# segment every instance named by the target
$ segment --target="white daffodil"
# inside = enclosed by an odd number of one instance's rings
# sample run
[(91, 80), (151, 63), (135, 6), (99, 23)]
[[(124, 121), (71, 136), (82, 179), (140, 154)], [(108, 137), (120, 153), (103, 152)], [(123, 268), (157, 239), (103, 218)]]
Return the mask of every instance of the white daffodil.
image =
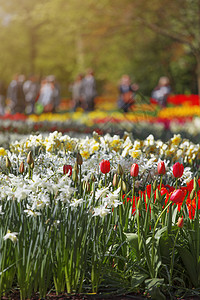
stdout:
[(36, 211), (30, 210), (32, 209), (28, 209), (23, 211), (27, 214), (28, 217), (36, 217), (40, 215), (41, 215), (41, 213)]
[(95, 199), (97, 200), (105, 196), (109, 191), (110, 185), (109, 187), (98, 189), (95, 191)]
[(111, 213), (112, 212), (103, 205), (102, 205), (99, 207), (94, 208), (93, 212), (93, 216), (97, 216), (104, 217), (107, 215)]
[(2, 210), (2, 205), (0, 205), (0, 215), (3, 215), (4, 213)]
[(81, 198), (79, 199), (75, 199), (75, 198), (71, 200), (70, 205), (71, 207), (76, 208), (84, 202), (85, 201)]
[(19, 234), (16, 232), (12, 232), (9, 230), (8, 229), (7, 234), (2, 238), (5, 240), (9, 239), (15, 244), (18, 240), (17, 235)]

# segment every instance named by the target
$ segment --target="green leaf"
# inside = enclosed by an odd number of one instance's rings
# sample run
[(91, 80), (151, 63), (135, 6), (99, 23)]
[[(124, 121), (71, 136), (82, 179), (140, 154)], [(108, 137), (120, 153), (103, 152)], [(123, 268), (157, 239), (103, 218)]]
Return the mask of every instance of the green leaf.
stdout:
[(135, 272), (131, 280), (131, 286), (134, 288), (140, 285), (144, 282), (144, 280), (148, 278), (148, 274), (137, 272)]
[(160, 229), (156, 232), (155, 237), (156, 239), (160, 239), (164, 232), (165, 233), (167, 229), (167, 226), (164, 227)]
[(160, 300), (165, 300), (166, 298), (162, 292), (161, 292), (159, 287), (163, 285), (164, 281), (163, 277), (162, 279), (158, 278), (151, 278), (153, 279), (149, 279), (145, 280), (145, 284), (147, 289), (151, 296), (151, 299)]
[(133, 250), (137, 257), (139, 256), (139, 250), (138, 239), (138, 235), (134, 233), (126, 233), (127, 240), (132, 250)]
[(178, 249), (178, 251), (184, 264), (190, 278), (190, 279), (196, 288), (198, 285), (198, 279), (196, 265), (196, 258), (192, 256), (191, 252), (187, 249), (182, 247), (177, 247)]
[(162, 278), (163, 279), (157, 278), (151, 278), (153, 279), (149, 279), (145, 280), (145, 285), (148, 290), (151, 290), (153, 288), (158, 286), (158, 287), (162, 285), (164, 283), (164, 279)]

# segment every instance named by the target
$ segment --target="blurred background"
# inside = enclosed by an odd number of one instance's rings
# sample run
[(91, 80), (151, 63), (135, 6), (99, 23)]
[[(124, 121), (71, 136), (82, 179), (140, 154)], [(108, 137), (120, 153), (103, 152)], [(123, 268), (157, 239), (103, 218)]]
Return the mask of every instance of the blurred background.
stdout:
[(129, 74), (133, 82), (137, 82), (143, 95), (150, 96), (153, 89), (156, 85), (160, 76), (166, 75), (170, 80), (173, 92), (177, 94), (198, 94), (198, 79), (200, 72), (200, 0), (168, 0), (164, 2), (159, 0), (117, 0), (113, 1), (109, 0), (66, 0), (0, 0), (0, 78), (8, 85), (15, 73), (27, 75), (35, 74), (40, 78), (53, 73), (60, 84), (62, 96), (66, 98), (69, 94), (68, 87), (78, 73), (83, 72), (90, 67), (94, 69), (97, 83), (98, 95), (116, 96), (119, 80), (123, 74)]
[[(151, 133), (165, 141), (175, 134), (179, 134), (196, 142), (200, 139), (200, 6), (200, 0), (150, 0), (102, 0), (98, 1), (94, 0), (0, 0), (0, 131), (5, 137), (5, 133), (15, 132), (20, 134), (34, 132), (51, 132), (55, 130), (76, 133), (91, 134), (94, 130), (101, 134), (110, 133), (123, 135), (125, 131), (132, 133), (135, 138), (145, 138)], [(87, 95), (89, 83), (92, 87), (91, 96)], [(165, 91), (161, 100), (161, 89)]]

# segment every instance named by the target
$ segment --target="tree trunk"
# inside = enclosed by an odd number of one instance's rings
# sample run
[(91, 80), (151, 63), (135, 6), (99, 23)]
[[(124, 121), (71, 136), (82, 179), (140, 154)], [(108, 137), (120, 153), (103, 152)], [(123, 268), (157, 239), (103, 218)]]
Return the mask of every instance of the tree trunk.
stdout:
[(199, 101), (199, 106), (200, 104), (200, 52), (198, 51), (195, 55), (197, 63), (196, 74), (197, 72), (197, 85), (198, 89)]
[(83, 40), (82, 36), (78, 33), (76, 37), (76, 50), (77, 54), (76, 58), (77, 62), (77, 68), (79, 72), (83, 70), (85, 66), (84, 56), (83, 45)]
[(30, 43), (30, 73), (33, 74), (34, 74), (35, 70), (35, 66), (36, 52), (37, 54), (36, 47), (37, 42), (36, 38), (36, 35), (33, 29), (30, 29), (29, 33)]

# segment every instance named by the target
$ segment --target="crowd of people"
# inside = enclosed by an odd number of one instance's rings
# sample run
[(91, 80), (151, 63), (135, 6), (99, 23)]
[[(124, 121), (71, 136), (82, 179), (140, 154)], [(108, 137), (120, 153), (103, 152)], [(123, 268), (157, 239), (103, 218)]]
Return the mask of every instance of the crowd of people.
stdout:
[[(61, 96), (60, 87), (54, 76), (50, 75), (44, 78), (39, 82), (35, 75), (31, 75), (26, 79), (24, 75), (15, 74), (7, 89), (6, 89), (3, 83), (4, 82), (0, 82), (0, 115), (4, 115), (6, 111), (7, 112), (12, 114), (19, 113), (31, 114), (34, 113), (39, 114), (43, 112), (56, 112), (59, 105)], [(94, 75), (93, 69), (88, 69), (85, 75), (79, 74), (69, 88), (71, 95), (71, 102), (72, 110), (75, 111), (79, 106), (85, 111), (93, 111), (95, 104), (95, 97), (97, 96), (96, 85), (96, 81)]]
[[(119, 89), (118, 108), (124, 112), (127, 112), (131, 110), (135, 103), (135, 99), (136, 93), (140, 87), (136, 84), (132, 84), (131, 81), (130, 77), (127, 75), (123, 75), (120, 82), (119, 87)], [(165, 76), (161, 76), (159, 80), (157, 85), (153, 90), (151, 94), (151, 99), (152, 99), (154, 103), (158, 104), (161, 108), (166, 107), (167, 101), (167, 99), (171, 92), (171, 88), (169, 78)]]
[(72, 98), (72, 106), (74, 112), (77, 108), (80, 107), (85, 111), (92, 111), (94, 110), (95, 102), (95, 97), (97, 96), (96, 83), (93, 70), (92, 69), (88, 69), (85, 76), (82, 75), (84, 74), (79, 74), (76, 78), (74, 82), (71, 86)]
[(43, 78), (40, 83), (35, 75), (31, 75), (26, 79), (24, 75), (15, 74), (7, 89), (6, 89), (2, 82), (0, 85), (0, 115), (2, 115), (6, 112), (13, 114), (17, 113), (28, 114), (46, 112), (54, 112), (58, 106), (60, 102), (60, 89), (59, 85), (56, 81), (55, 76), (51, 75)]
[[(23, 113), (30, 114), (35, 113), (39, 114), (43, 112), (56, 112), (59, 105), (61, 96), (60, 87), (54, 75), (50, 75), (44, 78), (39, 82), (35, 75), (31, 75), (27, 78), (23, 75), (16, 74), (6, 90), (6, 88), (0, 80), (0, 115), (4, 115), (6, 111), (12, 114), (17, 113)], [(95, 99), (97, 95), (96, 80), (92, 69), (88, 69), (85, 75), (81, 74), (78, 74), (74, 81), (70, 86), (69, 89), (71, 93), (71, 107), (74, 112), (79, 108), (81, 108), (86, 112), (93, 111), (95, 107)], [(124, 112), (127, 112), (131, 110), (135, 103), (135, 97), (139, 88), (138, 84), (132, 84), (129, 75), (124, 74), (121, 78), (119, 86), (119, 95), (117, 103), (120, 110)], [(162, 107), (165, 107), (167, 102), (167, 98), (171, 91), (170, 83), (168, 77), (161, 77), (158, 82), (158, 84), (152, 92), (151, 98), (156, 103)]]

